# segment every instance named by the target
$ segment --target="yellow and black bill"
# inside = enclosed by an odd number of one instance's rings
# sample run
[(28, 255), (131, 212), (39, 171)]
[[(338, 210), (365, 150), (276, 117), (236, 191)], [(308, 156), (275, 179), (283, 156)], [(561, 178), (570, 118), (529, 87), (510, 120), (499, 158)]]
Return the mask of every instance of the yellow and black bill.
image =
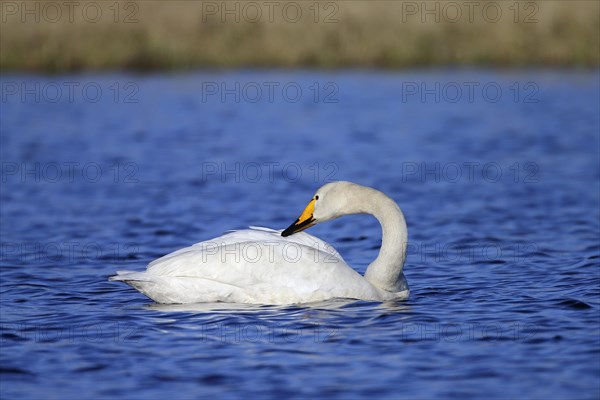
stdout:
[(315, 224), (316, 221), (313, 216), (314, 210), (315, 199), (312, 199), (308, 204), (298, 219), (286, 229), (281, 233), (281, 236), (286, 237), (303, 230)]

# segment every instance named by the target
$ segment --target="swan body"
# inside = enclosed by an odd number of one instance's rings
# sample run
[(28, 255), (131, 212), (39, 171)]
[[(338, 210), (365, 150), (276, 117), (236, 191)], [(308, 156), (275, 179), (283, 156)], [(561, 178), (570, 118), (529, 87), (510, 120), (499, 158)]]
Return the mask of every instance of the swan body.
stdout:
[[(315, 302), (335, 298), (345, 298), (378, 301), (408, 298), (409, 290), (402, 271), (406, 249), (407, 233), (403, 215), (394, 201), (374, 189), (346, 182), (334, 182), (320, 188), (302, 214), (290, 227), (283, 231), (257, 227), (230, 232), (222, 236), (181, 249), (151, 262), (144, 272), (120, 271), (109, 280), (125, 282), (158, 303), (179, 304), (219, 302), (258, 304), (289, 304)], [(368, 268), (364, 277), (351, 268), (334, 248), (320, 239), (301, 231), (317, 223), (336, 218), (344, 214), (370, 213), (380, 221), (383, 231), (382, 245), (379, 256)]]

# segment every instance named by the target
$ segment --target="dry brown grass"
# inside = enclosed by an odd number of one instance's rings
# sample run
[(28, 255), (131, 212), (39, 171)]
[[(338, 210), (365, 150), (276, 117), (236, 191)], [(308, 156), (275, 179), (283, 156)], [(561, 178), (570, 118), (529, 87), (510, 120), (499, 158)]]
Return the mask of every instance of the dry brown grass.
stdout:
[[(429, 65), (494, 65), (511, 66), (534, 65), (569, 66), (598, 66), (600, 62), (600, 1), (542, 1), (518, 3), (520, 14), (516, 23), (513, 9), (515, 1), (497, 1), (504, 14), (496, 23), (486, 21), (481, 10), (488, 0), (479, 2), (472, 23), (464, 14), (456, 24), (445, 18), (442, 9), (449, 3), (445, 1), (427, 1), (427, 8), (440, 7), (440, 22), (434, 21), (434, 15), (427, 16), (427, 21), (422, 23), (420, 9), (415, 16), (407, 13), (411, 4), (421, 8), (424, 1), (338, 1), (337, 22), (324, 23), (327, 2), (317, 4), (320, 8), (319, 22), (314, 23), (314, 1), (297, 1), (304, 15), (297, 23), (285, 21), (282, 10), (287, 1), (280, 1), (274, 13), (275, 21), (269, 22), (264, 1), (257, 1), (264, 14), (257, 22), (246, 21), (242, 13), (238, 24), (230, 14), (224, 23), (220, 16), (202, 13), (210, 5), (244, 8), (244, 1), (213, 2), (185, 1), (164, 2), (154, 1), (122, 2), (116, 23), (112, 1), (104, 2), (80, 1), (73, 14), (74, 22), (69, 21), (67, 8), (61, 0), (54, 3), (62, 6), (62, 17), (56, 22), (53, 8), (40, 1), (4, 1), (0, 3), (3, 10), (0, 37), (0, 66), (1, 70), (56, 71), (119, 69), (143, 70), (212, 67), (369, 67), (398, 68)], [(87, 3), (95, 3), (104, 13), (97, 23), (84, 20), (82, 11)], [(35, 14), (20, 15), (24, 7), (29, 10), (39, 9), (40, 22), (35, 22)], [(123, 18), (132, 11), (137, 22), (125, 23)], [(532, 11), (537, 22), (525, 23), (524, 18)], [(465, 12), (464, 0), (452, 1)], [(17, 14), (12, 14), (15, 3), (18, 8)]]

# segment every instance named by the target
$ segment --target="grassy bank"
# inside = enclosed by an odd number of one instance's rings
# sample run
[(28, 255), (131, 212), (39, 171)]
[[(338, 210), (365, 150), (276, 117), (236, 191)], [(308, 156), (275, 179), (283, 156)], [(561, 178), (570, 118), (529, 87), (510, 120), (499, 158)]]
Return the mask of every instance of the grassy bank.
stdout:
[(5, 71), (28, 71), (51, 72), (112, 69), (148, 70), (211, 67), (363, 67), (399, 68), (435, 65), (523, 66), (530, 65), (571, 66), (600, 66), (600, 3), (596, 1), (460, 1), (345, 1), (331, 2), (297, 1), (253, 2), (233, 1), (223, 2), (177, 1), (173, 2), (141, 1), (116, 3), (112, 1), (80, 1), (70, 5), (63, 2), (1, 1), (2, 19), (0, 37), (0, 68)]

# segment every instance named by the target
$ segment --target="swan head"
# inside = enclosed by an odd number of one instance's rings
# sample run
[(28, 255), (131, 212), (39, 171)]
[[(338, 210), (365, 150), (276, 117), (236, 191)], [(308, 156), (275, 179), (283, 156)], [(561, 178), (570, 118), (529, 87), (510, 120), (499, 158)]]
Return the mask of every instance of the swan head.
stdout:
[(302, 231), (316, 224), (337, 218), (344, 215), (362, 212), (359, 210), (355, 210), (354, 207), (357, 203), (353, 203), (352, 199), (354, 194), (363, 187), (359, 185), (349, 182), (340, 181), (329, 183), (319, 188), (302, 213), (290, 226), (281, 233), (281, 236), (286, 237), (298, 232)]

